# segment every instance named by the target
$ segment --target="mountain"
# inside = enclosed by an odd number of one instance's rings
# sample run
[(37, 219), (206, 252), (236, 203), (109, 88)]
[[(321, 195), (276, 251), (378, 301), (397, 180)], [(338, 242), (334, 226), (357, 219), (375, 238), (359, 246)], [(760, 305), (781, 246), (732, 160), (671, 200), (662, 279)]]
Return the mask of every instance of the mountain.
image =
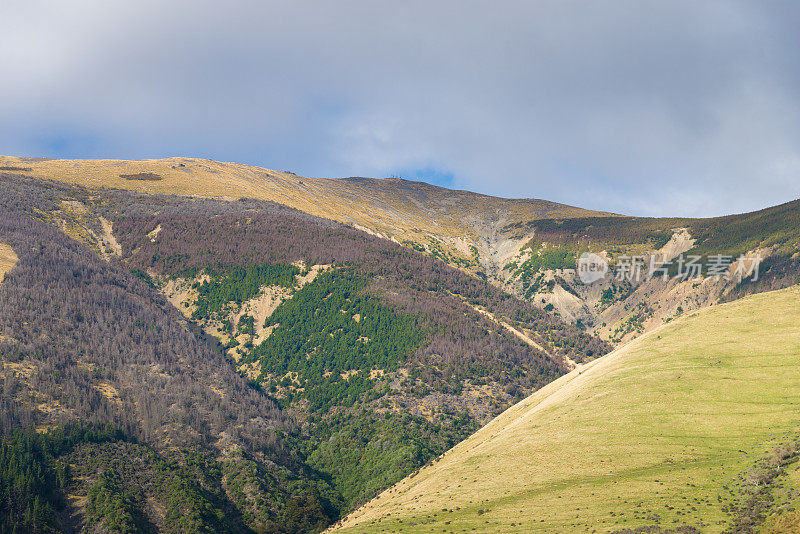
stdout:
[(60, 529), (296, 532), (317, 531), (459, 442), (505, 408), (583, 362), (608, 352), (609, 346), (575, 327), (439, 260), (349, 226), (267, 201), (243, 198), (237, 201), (90, 188), (25, 176), (25, 170), (0, 173), (0, 239), (6, 272), (0, 288), (0, 357), (3, 394), (0, 415), (4, 439), (0, 463), (4, 529)]
[(320, 217), (345, 223), (437, 255), (448, 262), (472, 272), (483, 272), (494, 265), (492, 259), (501, 249), (516, 246), (507, 241), (508, 228), (534, 219), (610, 215), (542, 200), (503, 199), (464, 191), (454, 191), (424, 183), (397, 179), (346, 178), (342, 179), (307, 178), (285, 171), (276, 171), (247, 165), (190, 158), (130, 161), (120, 160), (54, 160), (43, 158), (19, 158), (0, 156), (0, 170), (91, 187), (119, 188), (148, 193), (159, 193), (231, 199), (246, 198), (274, 201)]
[[(214, 531), (249, 532), (254, 528), (288, 532), (321, 528), (338, 515), (335, 489), (306, 465), (292, 441), (296, 423), (271, 399), (250, 386), (218, 351), (186, 328), (185, 320), (159, 293), (126, 270), (111, 265), (93, 250), (50, 224), (49, 212), (62, 202), (77, 210), (77, 201), (52, 186), (17, 181), (2, 175), (0, 205), (0, 236), (5, 256), (17, 260), (0, 283), (0, 434), (0, 530), (7, 532), (77, 531), (84, 527), (97, 531)], [(76, 222), (68, 231), (88, 230)]]
[(502, 414), (462, 443), (349, 516), (341, 525), (341, 532), (443, 532), (479, 531), (528, 532), (757, 532), (763, 526), (765, 532), (796, 532), (800, 521), (800, 472), (797, 462), (800, 451), (800, 375), (796, 372), (800, 363), (800, 288), (792, 288), (753, 296), (690, 313), (558, 379)]
[[(800, 201), (751, 213), (706, 219), (624, 217), (609, 213), (596, 212), (540, 200), (504, 199), (404, 180), (356, 178), (334, 179), (306, 178), (294, 174), (238, 164), (186, 158), (132, 161), (110, 160), (60, 160), (0, 157), (0, 170), (91, 187), (118, 188), (147, 193), (162, 193), (227, 199), (248, 198), (270, 200), (392, 240), (486, 280), (510, 294), (556, 314), (564, 320), (615, 345), (626, 342), (689, 311), (755, 292), (789, 286), (800, 281)], [(625, 257), (657, 258), (678, 261), (679, 255), (701, 255), (704, 264), (713, 255), (764, 257), (759, 280), (692, 279), (648, 280), (645, 272), (641, 280), (616, 279), (614, 270)], [(595, 252), (610, 262), (612, 270), (601, 282), (585, 285), (575, 273), (576, 260), (584, 252)]]
[[(519, 235), (534, 235), (503, 268), (501, 287), (545, 307), (551, 307), (562, 317), (616, 344), (625, 342), (692, 310), (757, 292), (791, 286), (800, 282), (800, 200), (751, 213), (706, 219), (590, 217), (532, 221), (519, 229)], [(584, 252), (594, 252), (609, 263), (609, 273), (597, 282), (585, 284), (575, 270), (577, 259)], [(693, 258), (702, 270), (702, 276), (687, 276), (688, 267), (682, 268), (684, 276), (677, 276), (681, 263), (688, 264)], [(660, 272), (650, 270), (651, 259), (657, 267), (666, 260), (667, 280), (663, 280)], [(642, 262), (641, 276), (633, 276), (631, 265), (636, 258)], [(708, 269), (716, 260), (724, 266), (719, 273), (710, 276)], [(745, 276), (736, 276), (737, 266), (742, 266)]]
[[(763, 301), (746, 296), (800, 283), (800, 202), (714, 219), (652, 219), (593, 212), (537, 200), (508, 200), (395, 179), (312, 179), (248, 166), (182, 158), (139, 161), (76, 161), (2, 157), (0, 161), (0, 427), (0, 532), (22, 530), (314, 532), (322, 529), (399, 482), (472, 435), (484, 436), (510, 413), (494, 418), (529, 395), (548, 395), (565, 382), (608, 372), (590, 398), (603, 399), (618, 387), (604, 361), (628, 361), (619, 379), (640, 383), (660, 375), (666, 399), (676, 397), (670, 366), (603, 354), (657, 354), (652, 338), (724, 308)], [(702, 330), (673, 336), (680, 366), (691, 353), (678, 342), (693, 343), (692, 350), (716, 354), (718, 342), (735, 356), (739, 329), (719, 331), (702, 321)], [(724, 504), (731, 520), (755, 523), (779, 496), (772, 491), (752, 497), (741, 484)], [(663, 280), (612, 276), (634, 258), (668, 260)], [(677, 277), (684, 254), (705, 262), (729, 258), (719, 276)], [(581, 404), (557, 420), (568, 426), (590, 415), (628, 418), (622, 406)], [(566, 441), (556, 457), (541, 456), (549, 474), (563, 473), (570, 461), (595, 454)], [(594, 282), (582, 280), (574, 266), (585, 251), (608, 263), (610, 274)], [(757, 319), (771, 354), (781, 354), (791, 341), (770, 332), (769, 322), (782, 308)], [(595, 418), (580, 438), (598, 450), (615, 441)], [(546, 446), (504, 429), (497, 442), (523, 460), (522, 446)], [(735, 278), (738, 256), (761, 255), (758, 277)], [(633, 388), (615, 396), (648, 408), (644, 393)], [(614, 462), (637, 457), (625, 448), (606, 451)], [(480, 529), (512, 525), (485, 523), (488, 507), (480, 507)], [(769, 461), (741, 444), (755, 467)], [(568, 431), (546, 424), (548, 441)], [(713, 387), (728, 386), (727, 376), (711, 376)], [(511, 473), (527, 472), (504, 456)], [(684, 525), (713, 524), (705, 516)], [(740, 441), (718, 435), (724, 447)], [(448, 478), (435, 475), (436, 483), (447, 487)], [(567, 524), (556, 514), (551, 528)], [(794, 387), (781, 377), (774, 387)]]

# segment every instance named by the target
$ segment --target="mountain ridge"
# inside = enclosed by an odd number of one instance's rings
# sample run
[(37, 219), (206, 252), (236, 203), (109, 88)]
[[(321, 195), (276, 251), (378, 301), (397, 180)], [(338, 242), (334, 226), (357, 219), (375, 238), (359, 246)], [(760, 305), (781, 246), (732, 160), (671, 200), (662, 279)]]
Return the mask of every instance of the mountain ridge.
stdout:
[[(482, 249), (487, 246), (482, 240), (493, 239), (479, 223), (487, 214), (498, 218), (501, 227), (535, 217), (552, 217), (604, 215), (615, 216), (610, 213), (593, 211), (539, 199), (507, 199), (466, 191), (453, 190), (418, 181), (366, 178), (306, 178), (293, 173), (234, 163), (222, 163), (206, 159), (174, 158), (151, 160), (62, 160), (0, 156), (0, 167), (29, 176), (63, 181), (91, 187), (112, 187), (142, 191), (236, 199), (244, 197), (276, 201), (315, 215), (367, 228), (379, 235), (401, 242), (414, 242), (426, 247), (439, 247), (459, 261), (461, 267), (473, 272), (486, 269), (475, 261), (469, 245)], [(419, 198), (403, 195), (401, 191), (409, 191), (409, 183), (414, 185), (415, 190), (423, 189), (432, 197), (424, 199), (431, 205), (419, 205)], [(387, 184), (405, 184), (407, 187), (386, 187)], [(432, 244), (427, 240), (431, 237), (442, 243)], [(475, 226), (469, 218), (477, 218)]]
[[(534, 391), (549, 392), (551, 382), (574, 367), (581, 382), (599, 366), (590, 362), (612, 348), (599, 334), (630, 352), (677, 328), (722, 302), (800, 282), (800, 201), (751, 213), (704, 220), (624, 217), (574, 209), (545, 201), (510, 201), (395, 179), (314, 179), (203, 160), (111, 161), (14, 160), (0, 165), (1, 238), (20, 258), (0, 286), (0, 381), (4, 390), (0, 422), (4, 432), (21, 427), (40, 431), (44, 441), (4, 442), (3, 447), (54, 447), (62, 452), (45, 460), (60, 485), (45, 497), (54, 511), (73, 514), (78, 524), (145, 521), (159, 527), (180, 524), (181, 506), (197, 526), (226, 530), (312, 531), (326, 525), (457, 444), (500, 411)], [(716, 276), (638, 282), (608, 277), (593, 284), (582, 282), (573, 267), (582, 252), (601, 253), (612, 269), (631, 256), (697, 254), (699, 258), (755, 252), (766, 257), (757, 282)], [(198, 454), (211, 471), (199, 481), (205, 493), (167, 504), (164, 484), (186, 484), (196, 474), (180, 466)], [(63, 502), (57, 496), (70, 487), (89, 500), (94, 495), (125, 495), (130, 505), (119, 511)], [(194, 401), (159, 392), (172, 373)], [(137, 504), (145, 495), (170, 508), (170, 518)], [(56, 473), (74, 460), (81, 482)], [(202, 513), (207, 507), (232, 514), (232, 524)], [(139, 454), (151, 459), (130, 471), (125, 460)], [(170, 474), (153, 486), (148, 475), (154, 468)], [(566, 470), (570, 457), (545, 462)], [(572, 450), (572, 460), (591, 451)], [(36, 315), (23, 303), (36, 301)], [(172, 455), (174, 445), (190, 456)], [(116, 322), (120, 328), (115, 334), (105, 332)], [(62, 376), (61, 391), (52, 380)]]
[[(343, 223), (376, 236), (402, 244), (483, 279), (517, 297), (555, 313), (563, 319), (613, 343), (623, 343), (686, 312), (755, 291), (779, 288), (800, 281), (795, 274), (800, 266), (800, 232), (782, 226), (784, 219), (800, 222), (800, 202), (794, 201), (757, 211), (704, 219), (632, 217), (583, 209), (538, 199), (507, 199), (396, 178), (306, 178), (290, 172), (204, 159), (174, 158), (155, 160), (70, 160), (0, 157), (0, 166), (23, 175), (93, 187), (118, 188), (149, 194), (158, 193), (232, 200), (245, 197), (275, 201), (310, 214)], [(671, 280), (666, 285), (646, 280), (632, 283), (616, 280), (610, 275), (597, 284), (584, 285), (574, 270), (579, 254), (590, 251), (603, 255), (613, 268), (620, 256), (633, 255), (647, 257), (668, 254), (670, 259), (679, 254), (760, 254), (765, 260), (762, 280), (750, 285), (703, 278), (700, 282)]]

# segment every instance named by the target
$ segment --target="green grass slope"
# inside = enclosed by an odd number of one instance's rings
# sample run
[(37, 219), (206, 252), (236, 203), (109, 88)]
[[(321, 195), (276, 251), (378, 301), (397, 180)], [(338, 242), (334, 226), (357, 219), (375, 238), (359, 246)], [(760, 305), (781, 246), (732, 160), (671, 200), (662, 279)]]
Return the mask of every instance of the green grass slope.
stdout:
[(527, 532), (609, 532), (653, 526), (646, 532), (693, 527), (703, 532), (755, 531), (764, 518), (777, 532), (797, 524), (797, 512), (791, 512), (800, 494), (800, 472), (795, 462), (800, 421), (800, 288), (795, 287), (697, 311), (665, 326), (557, 380), (504, 413), (428, 467), (391, 488), (347, 518), (339, 527), (350, 532), (447, 532), (480, 531)]

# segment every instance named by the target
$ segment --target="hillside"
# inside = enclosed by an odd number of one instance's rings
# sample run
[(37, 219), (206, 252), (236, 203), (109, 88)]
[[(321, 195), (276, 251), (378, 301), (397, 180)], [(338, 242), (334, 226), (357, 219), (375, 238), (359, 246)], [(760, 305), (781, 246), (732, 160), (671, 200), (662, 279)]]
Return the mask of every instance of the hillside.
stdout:
[(682, 528), (682, 532), (753, 532), (765, 519), (768, 532), (797, 532), (800, 477), (797, 461), (800, 436), (800, 375), (796, 372), (800, 363), (800, 289), (794, 288), (756, 295), (689, 314), (557, 380), (510, 409), (417, 474), (407, 478), (347, 518), (342, 527), (342, 532), (460, 532), (464, 531), (545, 532), (659, 532)]
[[(182, 159), (136, 162), (25, 160), (5, 158), (1, 175), (3, 222), (0, 234), (0, 353), (3, 394), (0, 414), (7, 460), (5, 479), (32, 489), (39, 499), (17, 495), (7, 502), (9, 517), (71, 529), (89, 525), (135, 524), (146, 530), (275, 531), (317, 531), (449, 450), (506, 409), (577, 367), (587, 375), (607, 368), (591, 362), (611, 350), (610, 342), (622, 345), (649, 330), (686, 324), (699, 308), (798, 282), (800, 203), (795, 202), (749, 214), (712, 219), (649, 219), (595, 214), (539, 201), (510, 201), (398, 180), (315, 180), (228, 164)], [(695, 254), (702, 258), (756, 251), (765, 257), (758, 281), (751, 282), (712, 277), (631, 282), (609, 278), (583, 285), (571, 267), (585, 250), (601, 254), (614, 267), (627, 256)], [(388, 214), (398, 233), (414, 217), (448, 235), (491, 227), (492, 239), (468, 261), (447, 252), (428, 230), (404, 240), (378, 230), (377, 220), (353, 222), (352, 213)], [(20, 454), (39, 463), (29, 468), (47, 473), (40, 482), (25, 485), (14, 459)], [(591, 457), (566, 442), (570, 457)], [(280, 193), (297, 208), (268, 200)]]
[[(753, 293), (787, 287), (800, 281), (800, 200), (754, 212), (707, 219), (590, 217), (533, 221), (519, 228), (517, 236), (534, 235), (504, 267), (499, 285), (508, 291), (545, 307), (550, 307), (562, 317), (614, 343), (624, 342), (693, 310)], [(603, 279), (590, 284), (584, 284), (575, 273), (576, 259), (584, 252), (593, 252), (608, 260), (609, 272)], [(749, 258), (762, 257), (755, 276), (746, 276), (740, 281), (736, 275), (737, 259), (743, 255)], [(700, 276), (690, 276), (676, 277), (681, 260), (686, 264), (692, 257), (703, 270)], [(651, 259), (658, 263), (666, 260), (670, 279), (662, 280), (660, 274), (649, 280)], [(630, 265), (633, 258), (639, 258), (642, 264), (641, 276), (635, 277), (620, 270), (624, 262)], [(717, 258), (727, 258), (729, 266), (721, 271), (722, 276), (710, 275), (708, 267)], [(739, 263), (746, 269), (753, 267), (750, 261)]]
[[(444, 452), (508, 406), (568, 371), (575, 364), (607, 353), (609, 346), (556, 318), (438, 260), (351, 227), (270, 202), (250, 199), (235, 201), (91, 189), (9, 173), (0, 174), (0, 242), (8, 244), (18, 258), (0, 286), (0, 354), (3, 395), (0, 414), (8, 462), (0, 476), (22, 481), (15, 454), (36, 459), (44, 479), (29, 486), (41, 503), (41, 522), (69, 531), (76, 525), (148, 524), (156, 531), (315, 531)], [(14, 494), (5, 512), (20, 521), (32, 517), (34, 497)]]
[(609, 215), (537, 199), (506, 199), (462, 191), (454, 191), (420, 182), (397, 179), (348, 178), (342, 179), (307, 178), (285, 171), (276, 171), (248, 165), (191, 158), (173, 158), (158, 160), (60, 160), (0, 156), (0, 170), (90, 187), (120, 188), (140, 192), (236, 199), (244, 197), (277, 202), (317, 216), (349, 224), (433, 254), (454, 265), (472, 272), (496, 271), (495, 256), (502, 250), (515, 247), (519, 243), (507, 240), (507, 229), (534, 219)]
[[(542, 200), (498, 198), (398, 179), (347, 178), (343, 179), (305, 178), (286, 171), (274, 171), (252, 166), (187, 158), (132, 161), (110, 160), (60, 160), (0, 157), (0, 170), (90, 187), (117, 188), (152, 194), (159, 193), (232, 200), (245, 197), (276, 202), (389, 239), (482, 278), (510, 294), (557, 314), (560, 318), (614, 344), (622, 344), (687, 312), (755, 292), (780, 288), (800, 282), (800, 203), (794, 202), (751, 213), (706, 219), (624, 217), (581, 209)], [(678, 255), (700, 255), (704, 261), (713, 255), (761, 255), (765, 260), (756, 284), (705, 276), (697, 280), (646, 280), (616, 280), (612, 273), (600, 282), (584, 286), (574, 272), (577, 258), (585, 251), (597, 252), (611, 263), (612, 268), (627, 256), (641, 257), (646, 265), (652, 256), (677, 261)]]
[(0, 201), (0, 240), (12, 249), (17, 260), (0, 285), (0, 433), (0, 529), (6, 531), (43, 532), (80, 530), (84, 525), (97, 531), (124, 530), (134, 524), (165, 532), (250, 531), (255, 528), (286, 533), (321, 528), (338, 515), (336, 492), (306, 465), (292, 442), (298, 432), (297, 423), (273, 400), (254, 389), (233, 369), (221, 353), (188, 330), (182, 316), (160, 294), (126, 270), (111, 266), (100, 254), (40, 219), (64, 197), (56, 190), (3, 180)]

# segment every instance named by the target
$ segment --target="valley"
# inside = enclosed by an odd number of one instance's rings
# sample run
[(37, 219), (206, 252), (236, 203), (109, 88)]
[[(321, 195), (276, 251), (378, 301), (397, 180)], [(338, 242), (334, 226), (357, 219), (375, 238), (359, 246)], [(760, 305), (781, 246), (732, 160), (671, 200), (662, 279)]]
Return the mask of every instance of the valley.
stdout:
[(793, 288), (755, 296), (694, 312), (564, 376), (520, 402), (435, 461), (352, 514), (334, 531), (363, 532), (501, 531), (506, 532), (677, 532), (744, 532), (765, 520), (780, 533), (779, 525), (796, 524), (800, 484), (798, 465), (800, 379), (797, 372), (800, 350), (800, 290)]
[[(3, 179), (4, 239), (25, 253), (2, 285), (2, 342), (5, 433), (14, 428), (35, 428), (41, 433), (67, 433), (63, 452), (46, 460), (49, 469), (84, 473), (47, 497), (50, 524), (154, 524), (159, 530), (177, 528), (184, 516), (202, 530), (311, 531), (359, 505), (468, 436), (482, 424), (528, 394), (568, 371), (574, 359), (597, 357), (611, 349), (607, 344), (438, 260), (348, 226), (265, 201), (204, 199), (91, 189), (8, 174)], [(163, 486), (149, 484), (144, 474), (155, 467), (166, 469), (186, 499), (170, 502)], [(189, 458), (200, 458), (211, 474), (198, 488), (187, 484)], [(109, 508), (90, 507), (92, 495), (107, 491), (130, 500), (128, 506)], [(153, 458), (132, 471), (122, 467), (140, 453)], [(200, 512), (209, 506), (222, 512), (226, 522)], [(21, 315), (18, 302), (36, 302)], [(60, 490), (76, 496), (65, 505)], [(114, 480), (99, 477), (113, 468)]]
[(800, 31), (800, 2), (370, 2), (4, 2), (0, 22), (0, 386), (0, 534), (800, 534)]
[[(244, 166), (181, 158), (137, 162), (4, 159), (0, 183), (4, 225), (0, 230), (0, 348), (3, 401), (0, 412), (8, 459), (26, 454), (43, 478), (10, 500), (9, 515), (59, 530), (316, 532), (329, 526), (354, 531), (564, 531), (722, 531), (736, 524), (792, 525), (796, 493), (792, 482), (797, 424), (793, 417), (796, 286), (800, 279), (800, 204), (794, 202), (748, 214), (712, 219), (650, 219), (596, 213), (537, 200), (506, 200), (400, 180), (314, 179)], [(682, 255), (731, 257), (725, 276), (617, 278), (584, 283), (574, 267), (584, 251), (603, 257), (612, 273), (634, 255), (677, 263)], [(763, 256), (756, 279), (735, 279), (736, 258), (749, 253)], [(0, 475), (19, 481), (13, 462)], [(36, 494), (39, 512), (12, 503), (32, 503)], [(754, 475), (768, 485), (747, 485)]]

